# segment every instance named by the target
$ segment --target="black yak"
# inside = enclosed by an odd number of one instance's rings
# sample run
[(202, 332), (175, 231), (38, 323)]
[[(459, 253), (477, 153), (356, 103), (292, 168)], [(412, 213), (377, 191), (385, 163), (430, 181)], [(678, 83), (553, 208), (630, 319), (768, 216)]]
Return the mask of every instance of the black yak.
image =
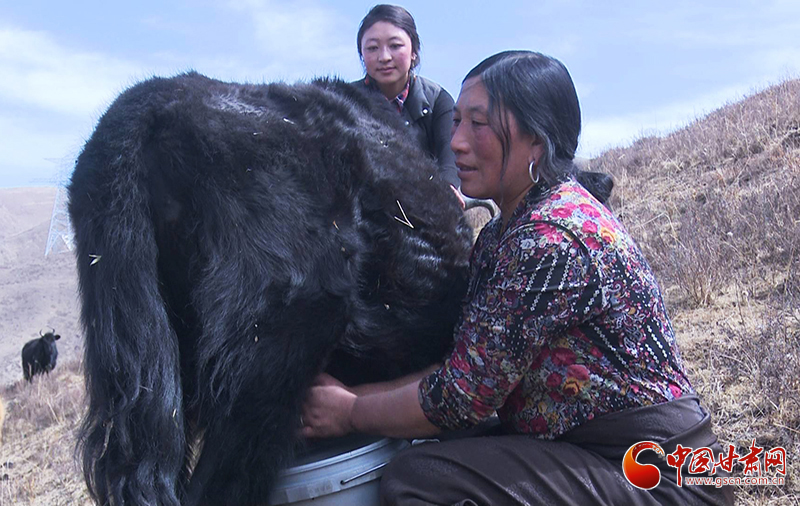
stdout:
[(190, 72), (170, 79), (154, 78), (129, 88), (108, 108), (78, 158), (69, 186), (69, 210), (75, 232), (85, 340), (85, 370), (89, 405), (80, 436), (84, 473), (90, 491), (97, 503), (120, 505), (251, 505), (265, 503), (277, 472), (292, 454), (303, 396), (317, 372), (327, 370), (347, 383), (388, 379), (428, 366), (447, 352), (465, 288), (471, 233), (455, 196), (438, 174), (437, 164), (406, 139), (395, 110), (336, 79), (309, 83), (249, 85), (223, 83)]
[(28, 381), (32, 381), (33, 376), (39, 374), (48, 373), (54, 369), (57, 363), (58, 351), (55, 341), (60, 339), (60, 335), (56, 334), (53, 328), (50, 332), (44, 333), (40, 330), (40, 337), (29, 341), (24, 345), (21, 352), (22, 366), (24, 378)]

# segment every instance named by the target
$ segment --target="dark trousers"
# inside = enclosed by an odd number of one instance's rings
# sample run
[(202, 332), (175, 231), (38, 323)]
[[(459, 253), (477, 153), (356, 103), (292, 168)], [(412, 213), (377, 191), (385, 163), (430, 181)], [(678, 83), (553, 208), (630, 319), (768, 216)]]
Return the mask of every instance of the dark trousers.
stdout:
[[(387, 467), (381, 481), (381, 505), (388, 506), (456, 505), (460, 506), (551, 505), (728, 505), (734, 503), (731, 486), (677, 486), (677, 470), (655, 456), (654, 452), (644, 452), (637, 461), (657, 465), (662, 473), (659, 485), (647, 491), (636, 488), (627, 481), (622, 471), (622, 458), (630, 446), (641, 441), (658, 442), (667, 455), (674, 452), (677, 444), (694, 449), (708, 447), (717, 455), (722, 450), (710, 427), (710, 418), (693, 395), (669, 403), (628, 410), (600, 417), (571, 431), (555, 441), (546, 441), (523, 435), (502, 435), (467, 438), (417, 445), (397, 455)], [(685, 465), (682, 473), (683, 477), (689, 476)]]

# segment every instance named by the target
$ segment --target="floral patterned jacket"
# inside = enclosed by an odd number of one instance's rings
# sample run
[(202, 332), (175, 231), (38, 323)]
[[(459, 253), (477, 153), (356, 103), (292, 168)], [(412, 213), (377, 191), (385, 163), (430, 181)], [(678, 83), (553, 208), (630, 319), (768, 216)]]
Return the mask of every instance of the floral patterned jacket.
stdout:
[(694, 392), (682, 363), (658, 285), (647, 262), (620, 222), (581, 185), (571, 179), (545, 193), (532, 189), (520, 203), (503, 231), (499, 216), (482, 229), (471, 256), (471, 284), (456, 331), (454, 349), (441, 368), (420, 382), (419, 399), (426, 417), (438, 427), (453, 429), (472, 426), (496, 412), (507, 431), (553, 439), (593, 418), (620, 410), (665, 402)]

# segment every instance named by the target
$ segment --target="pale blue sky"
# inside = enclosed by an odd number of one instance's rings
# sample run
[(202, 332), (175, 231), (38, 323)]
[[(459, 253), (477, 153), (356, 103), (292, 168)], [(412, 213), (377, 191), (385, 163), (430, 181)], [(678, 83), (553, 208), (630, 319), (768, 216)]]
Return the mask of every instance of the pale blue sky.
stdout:
[[(53, 185), (71, 172), (71, 165), (101, 114), (117, 94), (135, 82), (153, 75), (170, 75), (191, 69), (222, 80), (257, 82), (306, 80), (318, 75), (335, 74), (349, 80), (362, 75), (354, 41), (359, 21), (374, 3), (358, 0), (297, 0), (145, 0), (121, 2), (92, 0), (0, 0), (0, 187)], [(456, 98), (463, 75), (486, 56), (505, 49), (533, 49), (563, 60), (573, 76), (581, 101), (584, 125), (579, 154), (592, 158), (608, 147), (623, 146), (644, 135), (663, 134), (727, 103), (785, 79), (800, 76), (800, 2), (795, 0), (629, 1), (559, 0), (487, 1), (411, 0), (401, 3), (414, 14), (422, 40), (422, 74), (439, 82)]]

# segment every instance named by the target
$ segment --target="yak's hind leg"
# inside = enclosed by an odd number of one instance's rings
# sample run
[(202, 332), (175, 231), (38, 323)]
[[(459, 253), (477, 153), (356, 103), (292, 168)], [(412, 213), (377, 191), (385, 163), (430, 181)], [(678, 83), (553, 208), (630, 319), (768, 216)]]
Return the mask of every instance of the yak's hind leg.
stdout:
[(228, 390), (218, 392), (218, 402), (204, 404), (202, 417), (209, 422), (205, 429), (202, 451), (189, 484), (186, 505), (256, 505), (265, 503), (276, 475), (287, 463), (297, 440), (301, 402), (314, 377), (320, 370), (336, 339), (343, 331), (343, 301), (330, 297), (317, 297), (281, 309), (279, 322), (253, 324), (253, 331), (236, 337), (239, 349), (253, 359), (229, 363), (225, 367), (236, 368), (236, 398), (230, 398)]
[[(295, 216), (273, 219), (282, 211), (277, 208), (242, 213), (255, 218), (245, 227), (221, 227), (237, 221), (223, 214), (232, 211), (230, 202), (222, 206), (208, 201), (217, 195), (209, 194), (206, 208), (215, 210), (201, 221), (206, 232), (200, 231), (199, 243), (207, 248), (202, 255), (209, 259), (204, 275), (193, 295), (202, 330), (197, 347), (197, 399), (194, 407), (204, 439), (200, 457), (189, 482), (184, 504), (232, 506), (264, 504), (279, 469), (287, 463), (297, 439), (300, 410), (304, 395), (339, 339), (346, 331), (352, 295), (355, 291), (354, 259), (349, 252), (356, 251), (356, 234), (332, 234), (331, 216), (348, 215), (353, 211), (304, 212), (305, 220)], [(293, 233), (268, 229), (295, 222)], [(259, 206), (271, 205), (271, 198), (252, 199)], [(297, 213), (299, 205), (281, 207)], [(216, 219), (218, 226), (208, 224)]]

